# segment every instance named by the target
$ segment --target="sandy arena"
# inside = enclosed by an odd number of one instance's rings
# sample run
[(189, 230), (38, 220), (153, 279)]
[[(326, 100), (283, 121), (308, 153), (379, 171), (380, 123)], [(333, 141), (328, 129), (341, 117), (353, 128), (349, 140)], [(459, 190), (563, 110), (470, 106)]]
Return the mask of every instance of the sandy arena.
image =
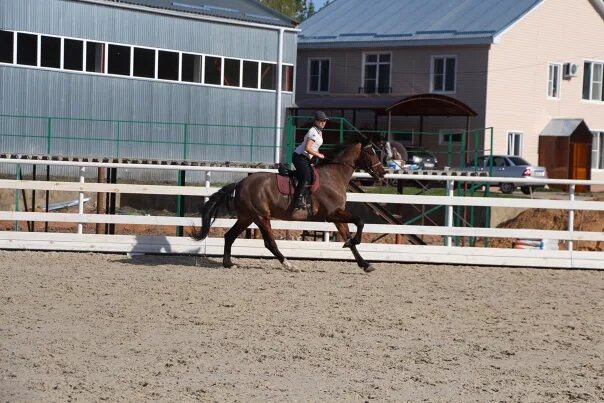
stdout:
[(604, 401), (604, 272), (378, 263), (376, 272), (366, 275), (353, 263), (297, 261), (304, 273), (283, 272), (276, 260), (236, 259), (241, 269), (221, 269), (218, 258), (142, 256), (131, 259), (124, 255), (0, 251), (0, 398), (1, 402), (62, 401), (263, 401), (600, 401)]

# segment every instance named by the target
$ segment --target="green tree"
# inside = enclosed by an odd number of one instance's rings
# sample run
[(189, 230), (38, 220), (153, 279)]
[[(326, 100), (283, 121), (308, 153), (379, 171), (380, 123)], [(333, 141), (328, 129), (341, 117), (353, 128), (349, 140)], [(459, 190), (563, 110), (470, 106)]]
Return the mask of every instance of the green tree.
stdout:
[(316, 10), (313, 1), (314, 0), (260, 0), (262, 4), (270, 7), (298, 21), (302, 21), (314, 14)]

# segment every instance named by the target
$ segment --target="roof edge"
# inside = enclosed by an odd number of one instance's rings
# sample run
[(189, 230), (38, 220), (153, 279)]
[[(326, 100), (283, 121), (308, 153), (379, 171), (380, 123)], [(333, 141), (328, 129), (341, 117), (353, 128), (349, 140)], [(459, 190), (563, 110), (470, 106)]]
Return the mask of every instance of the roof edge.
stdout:
[(537, 0), (537, 2), (531, 6), (526, 10), (522, 13), (514, 20), (509, 24), (503, 28), (497, 33), (495, 34), (494, 39), (494, 43), (498, 43), (501, 39), (502, 36), (510, 30), (522, 20), (537, 9), (543, 4), (545, 0)]
[(178, 17), (228, 24), (254, 27), (272, 30), (282, 30), (294, 32), (300, 32), (300, 28), (285, 26), (287, 25), (277, 25), (265, 24), (237, 19), (226, 18), (196, 13), (190, 13), (146, 6), (142, 5), (138, 5), (109, 0), (66, 0), (69, 1), (79, 3), (86, 3), (126, 9), (135, 10)]
[(330, 42), (302, 42), (298, 37), (298, 49), (305, 49), (352, 48), (397, 47), (439, 46), (448, 45), (490, 45), (495, 43), (494, 37), (490, 36), (489, 37), (475, 38), (451, 39), (430, 39), (387, 41), (360, 41), (340, 42), (336, 41)]
[(590, 2), (592, 5), (598, 12), (603, 19), (604, 19), (604, 1), (600, 0), (590, 0)]

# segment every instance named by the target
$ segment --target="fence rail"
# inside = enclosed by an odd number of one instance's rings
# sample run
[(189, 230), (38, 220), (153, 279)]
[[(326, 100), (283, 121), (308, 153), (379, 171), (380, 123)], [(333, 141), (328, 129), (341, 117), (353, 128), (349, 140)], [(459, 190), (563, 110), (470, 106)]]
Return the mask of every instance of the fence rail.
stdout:
[[(348, 201), (355, 202), (444, 205), (449, 214), (445, 226), (428, 226), (369, 224), (365, 226), (365, 233), (386, 234), (411, 233), (421, 235), (444, 236), (445, 245), (428, 245), (424, 246), (381, 244), (361, 244), (359, 250), (370, 260), (401, 262), (417, 262), (538, 267), (604, 269), (604, 252), (577, 251), (572, 248), (575, 241), (604, 241), (604, 232), (575, 231), (573, 227), (575, 211), (604, 211), (604, 201), (576, 200), (574, 192), (575, 185), (604, 185), (604, 181), (539, 180), (540, 183), (560, 183), (570, 185), (569, 200), (546, 200), (519, 198), (469, 197), (455, 194), (452, 190), (456, 182), (498, 183), (502, 178), (459, 176), (439, 176), (425, 175), (420, 180), (447, 182), (447, 196), (373, 194), (348, 193)], [(0, 249), (68, 250), (113, 252), (172, 253), (222, 255), (222, 239), (210, 238), (201, 243), (185, 238), (165, 236), (121, 235), (107, 235), (2, 231), (0, 235)], [(568, 228), (563, 231), (531, 229), (472, 228), (455, 226), (451, 218), (453, 206), (513, 207), (561, 209), (568, 211)], [(208, 196), (218, 189), (213, 187), (190, 187), (153, 185), (84, 183), (82, 177), (79, 182), (48, 182), (24, 180), (0, 180), (0, 189), (19, 190), (35, 190), (90, 192)], [(180, 217), (84, 214), (81, 205), (78, 214), (8, 211), (0, 211), (0, 221), (42, 221), (46, 222), (134, 224), (185, 226), (200, 225), (198, 218)], [(452, 246), (451, 237), (484, 237), (499, 238), (522, 238), (565, 240), (568, 246), (567, 250), (532, 250)], [(353, 255), (338, 243), (327, 242), (277, 241), (286, 257), (306, 257), (310, 254), (324, 259), (352, 259)], [(146, 169), (237, 172), (248, 173), (273, 170), (244, 168), (138, 165), (123, 164), (132, 169)], [(274, 229), (336, 232), (334, 224), (321, 222), (294, 222), (272, 221)], [(237, 239), (232, 254), (242, 256), (270, 256), (261, 240)], [(81, 167), (121, 167), (122, 164), (109, 163), (50, 161), (26, 161), (0, 158), (0, 163), (45, 165), (50, 164)], [(387, 174), (388, 179), (418, 179), (418, 175), (400, 174)], [(220, 219), (215, 222), (214, 227), (230, 227), (235, 221), (228, 219)], [(368, 174), (355, 172), (355, 177), (368, 178)], [(530, 178), (513, 181), (531, 183)]]

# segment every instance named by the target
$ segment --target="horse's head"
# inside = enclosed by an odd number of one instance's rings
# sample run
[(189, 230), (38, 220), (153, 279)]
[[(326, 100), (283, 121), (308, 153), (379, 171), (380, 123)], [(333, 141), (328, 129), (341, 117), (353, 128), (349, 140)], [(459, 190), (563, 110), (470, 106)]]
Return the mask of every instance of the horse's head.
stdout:
[(386, 172), (385, 168), (383, 166), (379, 157), (376, 153), (373, 147), (372, 143), (360, 144), (361, 149), (359, 157), (357, 161), (358, 166), (363, 169), (376, 179), (380, 180), (383, 179)]

